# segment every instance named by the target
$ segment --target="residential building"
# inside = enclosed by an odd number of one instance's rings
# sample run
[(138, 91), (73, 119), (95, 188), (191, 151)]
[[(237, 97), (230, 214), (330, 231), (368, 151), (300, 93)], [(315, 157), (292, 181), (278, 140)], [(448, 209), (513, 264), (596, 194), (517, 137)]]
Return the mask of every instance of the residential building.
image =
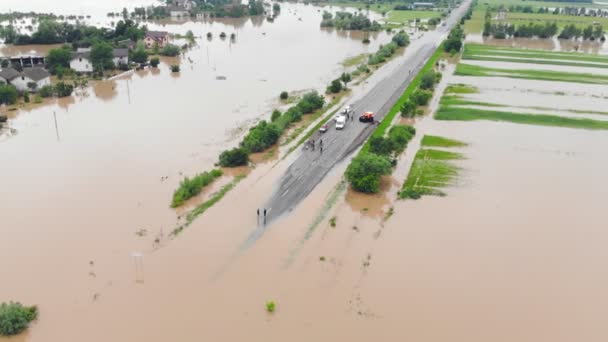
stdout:
[(5, 68), (0, 71), (0, 83), (5, 84), (3, 85), (10, 84), (10, 81), (17, 77), (19, 77), (20, 73), (18, 71), (11, 67), (7, 68)]
[(191, 16), (190, 15), (189, 11), (181, 7), (171, 6), (167, 7), (167, 9), (172, 19), (173, 18), (188, 18)]
[(118, 49), (114, 49), (113, 52), (113, 61), (116, 66), (118, 66), (121, 64), (129, 64), (129, 56), (128, 58), (129, 53), (129, 49), (125, 48), (120, 48)]
[(169, 36), (168, 32), (164, 31), (147, 31), (144, 39), (144, 43), (147, 49), (148, 48), (152, 48), (156, 45), (157, 45), (161, 48), (167, 45), (169, 41)]
[(90, 59), (90, 50), (88, 51), (81, 51), (73, 52), (71, 57), (70, 64), (70, 68), (77, 72), (85, 73), (89, 72), (93, 72), (93, 65)]
[(26, 91), (35, 91), (46, 85), (50, 85), (50, 74), (46, 69), (39, 67), (32, 67), (23, 69), (22, 73), (13, 68), (6, 68), (0, 71), (0, 80), (6, 84), (10, 84), (16, 87), (18, 91), (22, 92)]

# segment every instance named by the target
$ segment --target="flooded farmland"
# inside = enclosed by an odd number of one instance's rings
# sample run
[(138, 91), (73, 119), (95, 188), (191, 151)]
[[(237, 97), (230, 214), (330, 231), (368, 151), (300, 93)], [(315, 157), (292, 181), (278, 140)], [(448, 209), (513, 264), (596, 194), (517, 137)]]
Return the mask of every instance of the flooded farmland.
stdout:
[[(167, 22), (150, 27), (182, 33), (237, 32), (237, 42), (198, 39), (198, 45), (179, 58), (164, 60), (159, 69), (139, 71), (78, 90), (78, 95), (10, 113), (13, 134), (0, 142), (1, 215), (0, 268), (4, 271), (0, 297), (38, 304), (41, 318), (24, 334), (8, 341), (332, 341), (558, 341), (604, 341), (608, 336), (604, 321), (608, 280), (603, 271), (608, 236), (602, 224), (608, 186), (600, 179), (608, 170), (604, 151), (608, 146), (607, 131), (483, 121), (438, 121), (429, 116), (416, 120), (417, 135), (397, 164), (395, 174), (382, 180), (382, 194), (368, 196), (355, 193), (342, 183), (347, 161), (338, 164), (296, 209), (265, 228), (267, 233), (252, 246), (242, 247), (250, 233), (264, 224), (256, 212), (290, 163), (273, 156), (270, 163), (259, 163), (230, 193), (174, 240), (168, 236), (182, 212), (168, 209), (171, 194), (183, 176), (212, 168), (220, 151), (235, 144), (252, 123), (269, 115), (281, 90), (320, 89), (341, 72), (343, 59), (373, 50), (389, 37), (382, 33), (368, 47), (361, 44), (362, 36), (319, 30), (316, 7), (284, 4), (282, 15), (273, 23), (250, 19), (207, 22)], [(506, 106), (502, 110), (608, 119), (594, 112), (608, 109), (608, 94), (602, 85), (486, 77), (452, 76), (453, 66), (442, 76), (441, 92), (448, 83), (474, 86), (476, 93), (462, 95), (467, 100)], [(396, 194), (425, 133), (466, 141), (458, 182), (446, 190), (447, 196), (397, 201)], [(263, 304), (274, 300), (277, 312), (268, 315)], [(171, 75), (168, 64), (181, 63), (181, 73)], [(505, 68), (506, 63), (486, 62), (488, 66)], [(429, 110), (440, 106), (436, 97)], [(209, 193), (226, 183), (224, 178)], [(517, 68), (536, 68), (522, 63)]]

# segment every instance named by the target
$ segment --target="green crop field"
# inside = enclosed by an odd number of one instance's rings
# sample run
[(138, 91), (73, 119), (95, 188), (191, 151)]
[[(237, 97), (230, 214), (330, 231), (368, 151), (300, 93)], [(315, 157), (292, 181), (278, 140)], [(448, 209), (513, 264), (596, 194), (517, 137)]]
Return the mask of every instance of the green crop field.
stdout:
[(594, 84), (608, 84), (608, 76), (604, 75), (584, 73), (576, 73), (555, 71), (543, 70), (507, 69), (497, 68), (490, 68), (481, 66), (465, 64), (459, 64), (456, 68), (455, 75), (466, 76), (504, 77), (512, 78), (529, 79), (551, 81), (557, 81)]
[[(459, 167), (450, 162), (454, 160), (463, 159), (463, 155), (459, 153), (433, 149), (421, 148), (416, 154), (406, 180), (399, 194), (400, 198), (404, 199), (408, 198), (417, 199), (424, 195), (429, 195), (444, 196), (443, 188), (452, 184), (458, 175)], [(451, 143), (456, 141), (445, 139)]]
[(520, 124), (537, 125), (543, 126), (562, 127), (596, 130), (608, 130), (608, 121), (597, 120), (582, 118), (574, 118), (545, 114), (533, 114), (498, 111), (457, 107), (441, 106), (435, 115), (436, 120), (448, 120), (471, 121), (479, 120), (496, 121), (502, 121)]
[(542, 64), (585, 67), (608, 68), (608, 56), (594, 55), (572, 52), (557, 52), (542, 50), (533, 50), (521, 49), (475, 44), (466, 44), (462, 55), (463, 59), (474, 60), (496, 61), (522, 63)]

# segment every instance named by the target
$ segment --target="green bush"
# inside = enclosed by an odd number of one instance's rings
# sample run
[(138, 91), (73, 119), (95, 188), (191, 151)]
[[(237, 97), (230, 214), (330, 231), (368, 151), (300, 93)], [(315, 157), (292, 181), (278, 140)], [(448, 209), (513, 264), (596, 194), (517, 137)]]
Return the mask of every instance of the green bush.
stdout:
[(395, 146), (393, 141), (388, 138), (375, 136), (370, 138), (369, 152), (380, 155), (388, 156), (395, 150)]
[(266, 304), (266, 308), (267, 312), (272, 313), (276, 310), (276, 305), (274, 301), (268, 301)]
[(380, 47), (380, 49), (373, 55), (369, 57), (368, 64), (370, 65), (374, 65), (383, 63), (390, 57), (394, 54), (398, 47), (397, 43), (392, 42), (390, 43)]
[(283, 100), (287, 100), (289, 96), (287, 91), (282, 91), (280, 94), (280, 99)]
[(415, 116), (416, 106), (416, 105), (413, 101), (409, 100), (408, 100), (403, 103), (403, 104), (401, 108), (401, 116), (404, 117), (408, 117), (410, 118)]
[(406, 125), (396, 125), (391, 128), (388, 133), (388, 136), (393, 145), (394, 151), (400, 153), (406, 148), (408, 143), (413, 138), (416, 133), (416, 131), (414, 127)]
[(27, 328), (30, 322), (34, 321), (37, 317), (38, 311), (36, 306), (26, 307), (19, 303), (13, 302), (5, 303), (0, 304), (0, 335), (4, 335), (7, 336), (19, 334)]
[(392, 41), (400, 47), (404, 47), (408, 45), (409, 45), (410, 41), (409, 39), (409, 35), (402, 30), (397, 33), (397, 34), (393, 36)]
[(324, 97), (319, 94), (315, 91), (311, 91), (303, 96), (301, 100), (300, 100), (298, 104), (298, 108), (305, 114), (311, 113), (318, 109), (322, 108), (325, 103)]
[(30, 98), (29, 93), (30, 92), (26, 91), (23, 94), (23, 98), (25, 103), (29, 103), (30, 102)]
[(272, 113), (271, 118), (271, 122), (274, 122), (281, 117), (282, 114), (281, 111), (275, 109)]
[(391, 170), (391, 163), (387, 157), (371, 153), (361, 153), (353, 159), (346, 171), (346, 176), (352, 187), (358, 191), (368, 193), (375, 193), (379, 191), (380, 181), (381, 176), (390, 174)]
[(219, 165), (223, 167), (234, 167), (247, 165), (249, 161), (248, 154), (246, 150), (242, 148), (233, 148), (235, 149), (228, 150), (221, 153), (219, 157)]
[(39, 89), (38, 94), (39, 95), (44, 98), (52, 97), (54, 93), (54, 87), (51, 85), (45, 85)]
[(413, 92), (410, 98), (410, 100), (414, 102), (415, 104), (419, 106), (426, 106), (432, 97), (433, 93), (429, 90), (417, 89), (417, 90)]
[(59, 82), (55, 85), (54, 89), (54, 93), (59, 97), (66, 97), (71, 95), (74, 89), (73, 85), (64, 83), (65, 82)]
[[(420, 88), (426, 90), (433, 90), (435, 86), (436, 83), (440, 80), (441, 76), (441, 74), (436, 72), (432, 70), (430, 70), (423, 75), (421, 79)], [(438, 76), (435, 74), (439, 74), (439, 79), (438, 81)]]
[(338, 79), (336, 79), (332, 81), (328, 87), (327, 90), (328, 93), (339, 93), (342, 89), (342, 82)]
[(18, 99), (18, 95), (19, 95), (17, 90), (14, 86), (10, 85), (2, 85), (4, 86), (0, 86), (0, 104), (6, 104), (11, 105), (16, 103)]
[(204, 187), (212, 183), (218, 177), (222, 176), (222, 171), (218, 169), (215, 169), (209, 172), (204, 172), (195, 176), (191, 179), (186, 176), (180, 183), (178, 189), (174, 192), (171, 207), (175, 208), (180, 206), (186, 201), (191, 198), (197, 195), (201, 192)]
[(242, 147), (247, 151), (251, 153), (260, 152), (264, 150), (277, 142), (280, 136), (281, 132), (279, 128), (275, 124), (269, 123), (263, 120), (251, 129), (250, 130), (241, 143), (241, 147)]
[(175, 64), (173, 65), (171, 65), (171, 72), (176, 73), (180, 72), (180, 66)]
[(160, 64), (160, 61), (158, 57), (154, 57), (150, 59), (150, 65), (155, 68)]
[(165, 56), (169, 56), (173, 57), (179, 55), (181, 51), (179, 47), (175, 45), (171, 44), (167, 44), (166, 46), (161, 49), (160, 48), (159, 54)]

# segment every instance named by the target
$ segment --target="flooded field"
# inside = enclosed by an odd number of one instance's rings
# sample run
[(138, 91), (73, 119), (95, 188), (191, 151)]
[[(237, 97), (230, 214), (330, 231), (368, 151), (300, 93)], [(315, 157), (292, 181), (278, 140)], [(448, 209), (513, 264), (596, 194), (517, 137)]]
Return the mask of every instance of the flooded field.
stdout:
[(526, 38), (519, 38), (499, 39), (484, 37), (480, 34), (468, 34), (466, 40), (468, 42), (481, 43), (489, 45), (498, 46), (533, 49), (541, 49), (559, 51), (578, 51), (595, 54), (608, 54), (608, 44), (600, 42), (566, 40), (554, 38), (552, 39)]

